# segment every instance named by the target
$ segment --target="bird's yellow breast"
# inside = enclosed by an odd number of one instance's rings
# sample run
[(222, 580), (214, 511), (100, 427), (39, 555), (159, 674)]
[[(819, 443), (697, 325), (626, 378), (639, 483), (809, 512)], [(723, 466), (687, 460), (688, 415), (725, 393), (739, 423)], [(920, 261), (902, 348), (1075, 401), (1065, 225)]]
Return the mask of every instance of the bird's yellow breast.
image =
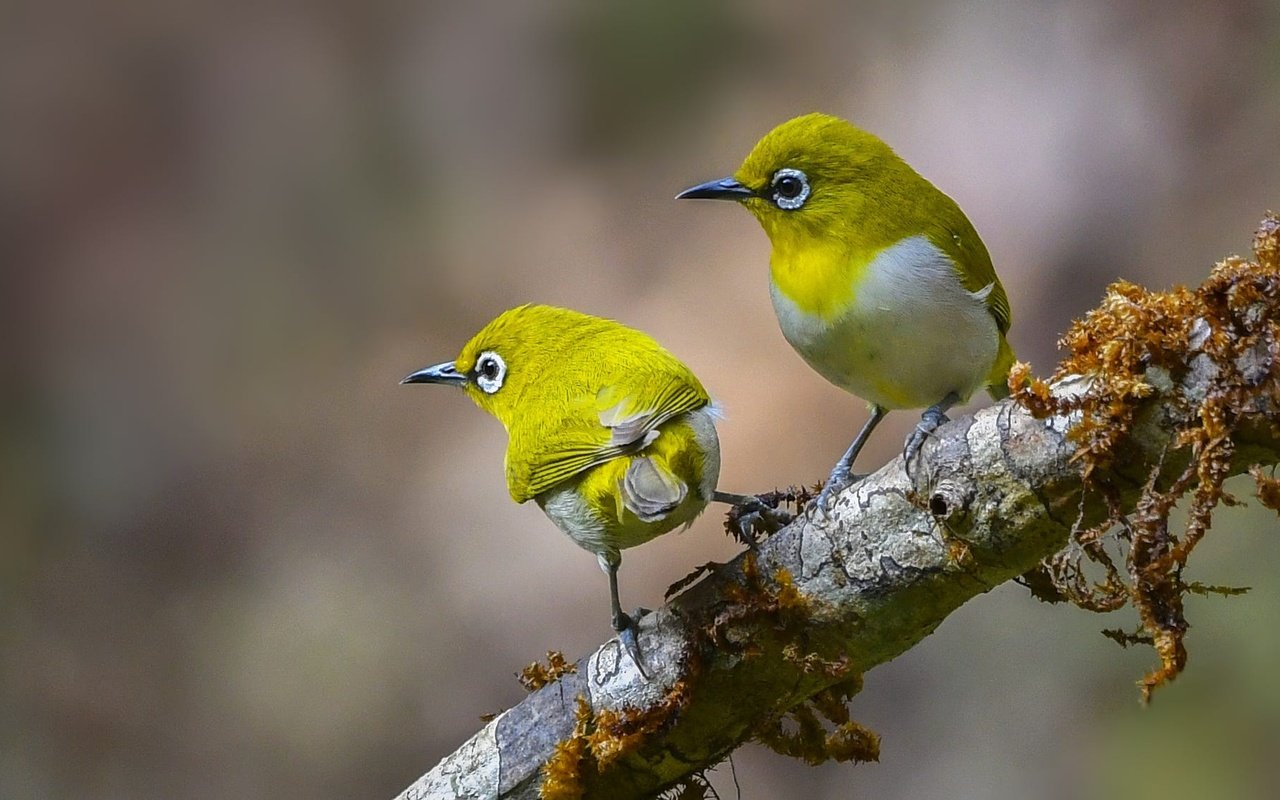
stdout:
[(773, 245), (770, 263), (772, 284), (803, 313), (830, 321), (842, 316), (854, 303), (857, 289), (876, 254), (876, 249), (851, 247), (833, 238), (817, 239), (801, 229), (792, 228), (773, 231)]

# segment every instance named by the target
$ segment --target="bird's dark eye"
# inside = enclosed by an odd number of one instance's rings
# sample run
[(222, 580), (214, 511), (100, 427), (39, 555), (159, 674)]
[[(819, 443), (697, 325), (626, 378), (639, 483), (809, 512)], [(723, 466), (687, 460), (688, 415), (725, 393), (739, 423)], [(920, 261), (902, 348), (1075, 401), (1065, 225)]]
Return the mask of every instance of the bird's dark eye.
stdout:
[(506, 370), (506, 364), (496, 352), (486, 351), (480, 355), (473, 371), (476, 384), (485, 392), (491, 394), (499, 390), (505, 378)]
[(793, 199), (799, 195), (803, 189), (803, 185), (799, 178), (787, 175), (781, 178), (775, 185), (779, 197), (787, 199)]
[(786, 210), (794, 210), (803, 206), (810, 193), (810, 186), (806, 176), (802, 171), (792, 168), (782, 168), (775, 173), (771, 182), (774, 203), (780, 208)]

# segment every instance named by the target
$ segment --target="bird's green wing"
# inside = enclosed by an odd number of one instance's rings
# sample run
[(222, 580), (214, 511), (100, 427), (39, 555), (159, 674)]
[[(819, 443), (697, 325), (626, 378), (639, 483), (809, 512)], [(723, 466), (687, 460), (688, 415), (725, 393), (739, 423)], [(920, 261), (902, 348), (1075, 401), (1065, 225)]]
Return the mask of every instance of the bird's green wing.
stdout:
[(946, 211), (936, 219), (937, 228), (931, 231), (930, 239), (959, 265), (967, 265), (965, 269), (957, 268), (965, 288), (971, 292), (986, 292), (985, 299), (988, 309), (995, 319), (1001, 335), (1007, 333), (1011, 324), (1011, 311), (1007, 295), (997, 276), (987, 249), (970, 222), (956, 204), (944, 195)]
[[(572, 400), (564, 417), (538, 429), (531, 426), (512, 426), (507, 465), (508, 486), (516, 502), (524, 502), (586, 470), (620, 456), (640, 451), (657, 437), (660, 425), (680, 415), (708, 405), (711, 399), (695, 377), (673, 357), (667, 356), (680, 369), (647, 369), (640, 374), (630, 373), (625, 382), (610, 383), (600, 388), (587, 387)], [(524, 453), (524, 458), (512, 458), (511, 453)]]
[(1008, 396), (1007, 377), (1014, 360), (1014, 354), (1006, 336), (1011, 324), (1011, 311), (1007, 294), (995, 272), (989, 253), (972, 225), (955, 203), (946, 198), (945, 211), (935, 222), (936, 227), (930, 232), (931, 241), (946, 252), (953, 260), (962, 283), (968, 291), (983, 295), (987, 308), (996, 321), (999, 332), (999, 348), (995, 362), (987, 379), (987, 389), (994, 399), (999, 399)]

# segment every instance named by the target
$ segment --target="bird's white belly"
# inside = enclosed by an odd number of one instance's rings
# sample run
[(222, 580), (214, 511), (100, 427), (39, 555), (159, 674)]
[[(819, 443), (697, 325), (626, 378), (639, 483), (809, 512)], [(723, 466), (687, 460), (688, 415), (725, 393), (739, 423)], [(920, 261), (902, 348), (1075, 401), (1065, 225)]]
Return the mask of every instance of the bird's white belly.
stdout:
[(999, 334), (995, 319), (986, 306), (985, 292), (969, 292), (961, 283), (949, 258), (923, 236), (906, 238), (881, 252), (865, 270), (849, 311), (832, 321), (803, 311), (771, 282), (771, 296), (784, 336), (814, 369), (837, 386), (886, 409), (919, 408), (933, 405), (954, 391), (963, 401), (985, 383), (998, 354)]

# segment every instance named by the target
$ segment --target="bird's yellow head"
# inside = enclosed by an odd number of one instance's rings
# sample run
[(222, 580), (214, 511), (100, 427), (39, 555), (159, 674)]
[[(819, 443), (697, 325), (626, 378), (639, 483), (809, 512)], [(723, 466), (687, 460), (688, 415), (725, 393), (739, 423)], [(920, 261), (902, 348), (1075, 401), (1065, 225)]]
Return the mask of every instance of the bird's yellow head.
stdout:
[(468, 341), (454, 360), (425, 368), (406, 376), (401, 383), (435, 383), (461, 387), (479, 407), (496, 417), (509, 429), (525, 389), (541, 371), (542, 365), (553, 355), (551, 344), (574, 312), (548, 306), (524, 305), (506, 311), (490, 322)]
[(755, 215), (776, 247), (822, 238), (865, 239), (865, 231), (848, 232), (849, 225), (875, 225), (878, 218), (891, 216), (893, 205), (904, 201), (898, 179), (915, 174), (882, 140), (842, 119), (822, 113), (812, 113), (786, 121), (765, 135), (756, 145), (733, 176), (693, 186), (677, 195), (677, 199), (726, 199), (739, 201)]

